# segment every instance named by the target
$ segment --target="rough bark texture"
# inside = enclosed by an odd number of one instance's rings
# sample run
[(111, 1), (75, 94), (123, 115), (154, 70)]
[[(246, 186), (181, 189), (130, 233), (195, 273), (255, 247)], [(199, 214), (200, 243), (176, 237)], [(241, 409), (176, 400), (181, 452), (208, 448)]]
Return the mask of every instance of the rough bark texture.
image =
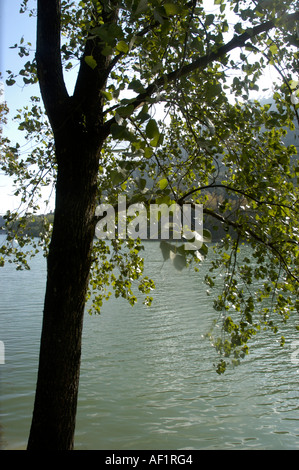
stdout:
[(106, 69), (109, 59), (102, 56), (102, 62), (98, 69), (93, 71), (82, 61), (76, 89), (73, 97), (69, 97), (63, 80), (60, 51), (60, 0), (38, 0), (37, 45), (36, 55), (38, 75), (43, 101), (53, 130), (55, 141), (55, 152), (58, 169), (57, 173), (55, 213), (52, 236), (47, 263), (47, 282), (45, 298), (38, 375), (33, 416), (27, 450), (73, 450), (80, 367), (81, 348), (84, 308), (91, 262), (91, 254), (95, 225), (94, 217), (96, 204), (98, 163), (100, 150), (104, 139), (102, 117), (101, 87), (105, 85)]
[(96, 201), (96, 178), (98, 166), (97, 148), (87, 148), (84, 137), (74, 134), (71, 140), (66, 138), (62, 149), (57, 147), (57, 155), (64, 157), (60, 159), (56, 191), (56, 206), (53, 233), (49, 253), (47, 269), (47, 279), (37, 387), (33, 418), (28, 445), (28, 449), (68, 450), (73, 448), (73, 441), (79, 380), (82, 328), (86, 292), (91, 261), (91, 251), (94, 232), (94, 217)]
[[(70, 97), (64, 84), (60, 50), (60, 26), (61, 4), (60, 0), (38, 0), (36, 63), (40, 88), (46, 111), (52, 127), (55, 141), (55, 153), (58, 169), (57, 174), (55, 214), (47, 267), (47, 282), (45, 298), (38, 375), (33, 416), (27, 450), (73, 450), (80, 367), (81, 348), (84, 308), (91, 262), (91, 254), (95, 225), (94, 217), (97, 200), (97, 177), (100, 151), (104, 140), (102, 99), (100, 91), (104, 88), (108, 73), (110, 59), (98, 53), (96, 44), (89, 40), (86, 44), (86, 55), (93, 49), (98, 61), (98, 66), (94, 71), (82, 60), (74, 95)], [(111, 21), (115, 19), (114, 11)]]
[[(85, 55), (92, 53), (98, 66), (93, 70), (82, 61), (73, 98), (69, 97), (64, 83), (60, 52), (60, 0), (38, 0), (37, 43), (36, 63), (42, 98), (54, 133), (58, 168), (56, 191), (56, 202), (53, 232), (48, 259), (47, 281), (41, 342), (38, 377), (33, 416), (27, 450), (73, 450), (80, 366), (82, 329), (85, 300), (91, 261), (91, 252), (94, 233), (99, 151), (116, 118), (103, 123), (103, 108), (101, 94), (113, 64), (108, 57), (103, 56), (96, 40), (86, 40)], [(203, 57), (177, 70), (159, 78), (148, 86), (147, 90), (136, 98), (134, 105), (135, 109), (159, 87), (206, 65), (237, 47), (243, 46), (252, 35), (270, 30), (275, 25), (271, 22), (267, 22), (236, 38), (213, 54)], [(117, 8), (103, 15), (104, 22), (115, 22), (117, 17)], [(288, 17), (294, 22), (299, 16), (299, 12)]]

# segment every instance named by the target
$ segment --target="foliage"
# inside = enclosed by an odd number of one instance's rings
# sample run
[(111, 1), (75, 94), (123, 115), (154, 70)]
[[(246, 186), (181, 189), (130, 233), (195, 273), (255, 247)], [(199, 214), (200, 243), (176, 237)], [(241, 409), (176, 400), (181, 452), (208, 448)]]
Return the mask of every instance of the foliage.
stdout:
[[(61, 58), (65, 73), (75, 73), (83, 61), (93, 74), (99, 72), (104, 57), (109, 63), (105, 85), (101, 89), (103, 128), (107, 136), (99, 161), (98, 188), (98, 201), (116, 204), (119, 192), (126, 195), (130, 203), (203, 204), (206, 224), (210, 227), (221, 224), (223, 237), (217, 246), (210, 273), (205, 279), (209, 289), (216, 290), (214, 306), (222, 332), (218, 338), (212, 330), (209, 336), (221, 358), (216, 371), (223, 372), (229, 360), (235, 364), (248, 353), (248, 340), (262, 328), (268, 327), (277, 332), (279, 320), (285, 321), (298, 311), (299, 254), (298, 247), (298, 180), (299, 172), (295, 137), (291, 145), (283, 143), (286, 136), (293, 135), (298, 121), (297, 83), (294, 78), (298, 65), (298, 6), (295, 0), (252, 2), (245, 0), (215, 0), (213, 8), (200, 1), (125, 0), (121, 1), (79, 1), (63, 0), (61, 4), (62, 12), (61, 22), (62, 28)], [(33, 97), (26, 107), (18, 112), (19, 130), (34, 143), (33, 152), (23, 157), (19, 146), (5, 142), (1, 169), (15, 178), (16, 194), (21, 194), (23, 203), (29, 200), (27, 213), (36, 213), (39, 209), (36, 199), (38, 189), (55, 181), (57, 169), (51, 127), (37, 97)], [(99, 312), (104, 299), (109, 299), (111, 291), (134, 304), (137, 299), (132, 289), (135, 283), (149, 304), (153, 283), (143, 273), (142, 247), (140, 240), (114, 241), (110, 244), (99, 240), (94, 246), (94, 261), (91, 268), (90, 291), (94, 293), (94, 310)], [(9, 71), (6, 83), (11, 86), (20, 78), (25, 85), (36, 82), (36, 63), (23, 39), (15, 47), (27, 61), (19, 74)], [(259, 90), (259, 81), (268, 66), (273, 66), (280, 79), (274, 87), (272, 104), (250, 99), (251, 93)], [(210, 252), (210, 245), (206, 241), (198, 252), (178, 252), (187, 265), (194, 262), (195, 267)], [(23, 0), (21, 9), (35, 15), (28, 0)], [(82, 117), (82, 125), (88, 126), (85, 113)], [(8, 222), (19, 215), (7, 214)], [(244, 257), (244, 245), (250, 252)], [(169, 241), (169, 251), (175, 246)]]

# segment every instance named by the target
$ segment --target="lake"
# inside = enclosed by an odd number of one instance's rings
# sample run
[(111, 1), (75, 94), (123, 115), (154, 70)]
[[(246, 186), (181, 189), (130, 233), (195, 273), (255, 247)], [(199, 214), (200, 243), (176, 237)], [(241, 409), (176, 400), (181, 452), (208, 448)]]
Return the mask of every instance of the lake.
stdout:
[[(101, 316), (85, 316), (82, 361), (75, 444), (76, 449), (113, 450), (252, 449), (299, 449), (299, 361), (294, 360), (294, 341), (299, 339), (291, 323), (277, 336), (270, 332), (263, 332), (256, 337), (249, 355), (240, 366), (218, 376), (213, 365), (217, 359), (214, 349), (204, 336), (217, 314), (212, 307), (212, 298), (206, 295), (206, 287), (202, 281), (209, 263), (204, 263), (199, 273), (185, 270), (180, 272), (174, 269), (170, 262), (163, 263), (158, 243), (148, 241), (145, 246), (147, 272), (157, 283), (152, 307), (144, 307), (141, 302), (132, 308), (124, 299), (112, 299), (104, 305)], [(0, 365), (1, 394), (0, 409), (0, 436), (2, 450), (26, 448), (33, 405), (36, 378), (46, 270), (44, 257), (38, 256), (31, 261), (31, 271), (19, 272), (10, 264), (0, 269), (0, 340), (5, 344), (5, 363)], [(284, 348), (279, 347), (280, 334), (284, 334), (286, 341)]]

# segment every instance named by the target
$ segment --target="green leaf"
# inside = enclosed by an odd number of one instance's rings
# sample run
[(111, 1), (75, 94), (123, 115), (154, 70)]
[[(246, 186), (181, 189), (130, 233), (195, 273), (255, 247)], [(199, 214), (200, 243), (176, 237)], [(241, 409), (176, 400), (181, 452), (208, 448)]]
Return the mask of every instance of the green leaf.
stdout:
[(170, 257), (170, 244), (164, 241), (161, 241), (160, 244), (160, 249), (161, 249), (164, 261), (167, 261)]
[(299, 81), (291, 80), (289, 83), (290, 87), (292, 90), (296, 89), (299, 84)]
[(148, 138), (153, 139), (160, 135), (157, 123), (156, 122), (154, 119), (150, 119), (146, 127), (146, 135)]
[(168, 183), (167, 179), (165, 178), (159, 181), (159, 186), (160, 190), (163, 190), (167, 187)]
[(8, 86), (12, 86), (17, 82), (13, 79), (7, 79), (6, 81), (6, 85)]
[(146, 179), (142, 178), (141, 177), (138, 181), (138, 185), (141, 190), (143, 191), (146, 187), (147, 182)]
[(128, 88), (131, 89), (137, 93), (144, 93), (145, 91), (145, 89), (140, 81), (136, 79), (135, 79), (130, 83)]
[(157, 198), (156, 197), (156, 202), (158, 205), (167, 204), (165, 205), (170, 206), (173, 202), (169, 195), (164, 195), (162, 196), (161, 196)]
[(97, 67), (97, 63), (95, 59), (94, 59), (92, 55), (88, 56), (85, 56), (84, 61), (85, 59), (86, 64), (93, 69), (95, 69)]
[(101, 50), (101, 54), (107, 57), (108, 56), (110, 56), (113, 52), (113, 47), (108, 45), (107, 45)]
[(269, 49), (270, 49), (270, 50), (273, 55), (277, 53), (278, 51), (278, 49), (276, 45), (274, 44), (272, 45), (271, 45)]
[[(200, 253), (204, 256), (206, 256), (208, 253), (208, 248), (206, 244), (204, 242), (199, 250)], [(205, 239), (206, 243), (208, 242)], [(211, 238), (210, 239), (209, 241), (211, 241)], [(205, 234), (205, 229), (204, 232)], [(210, 236), (211, 237), (211, 233)]]
[(181, 271), (187, 266), (187, 262), (186, 257), (179, 254), (178, 254), (174, 256), (173, 260), (173, 264), (176, 270)]
[(164, 137), (163, 134), (160, 134), (156, 136), (150, 141), (152, 142), (150, 142), (153, 147), (157, 147), (161, 145), (162, 145)]
[(203, 234), (204, 242), (209, 243), (212, 241), (212, 236), (210, 231), (206, 229), (203, 229)]
[(123, 182), (125, 176), (121, 172), (117, 170), (112, 170), (110, 174), (110, 178), (113, 184), (113, 185), (117, 185)]
[(243, 29), (242, 23), (238, 22), (238, 23), (234, 25), (234, 29), (237, 34), (242, 34), (244, 31), (244, 27)]
[(155, 120), (154, 119), (150, 119), (146, 127), (146, 136), (151, 139), (150, 143), (153, 147), (157, 147), (163, 143), (164, 135), (160, 134), (158, 126)]
[(135, 2), (134, 1), (132, 7), (134, 15), (138, 15), (142, 13), (148, 9), (149, 8), (149, 4), (147, 0), (140, 0), (137, 4), (137, 6)]
[(172, 16), (180, 13), (180, 11), (181, 11), (179, 6), (171, 3), (167, 3), (163, 5), (167, 16)]
[(119, 41), (116, 47), (116, 50), (119, 52), (126, 53), (124, 54), (128, 53), (129, 49), (129, 46), (125, 43), (127, 42), (121, 41)]
[(152, 156), (153, 152), (152, 148), (150, 147), (146, 147), (144, 150), (144, 154), (145, 158), (150, 158)]
[(118, 115), (125, 118), (126, 117), (130, 116), (134, 111), (134, 107), (133, 105), (129, 105), (127, 106), (119, 107), (117, 110)]
[(110, 24), (103, 24), (92, 29), (91, 32), (93, 35), (97, 36), (107, 45), (113, 46), (114, 48), (117, 39), (121, 40), (123, 37), (123, 33), (122, 28), (114, 23)]
[(206, 17), (206, 26), (208, 26), (212, 24), (213, 24), (215, 16), (212, 14), (208, 14)]
[(117, 124), (113, 124), (111, 127), (111, 133), (114, 139), (120, 140), (126, 137), (127, 133), (127, 131), (126, 126), (122, 126)]
[(114, 98), (113, 97), (112, 93), (105, 91), (101, 91), (102, 96), (103, 96), (109, 101), (110, 101)]

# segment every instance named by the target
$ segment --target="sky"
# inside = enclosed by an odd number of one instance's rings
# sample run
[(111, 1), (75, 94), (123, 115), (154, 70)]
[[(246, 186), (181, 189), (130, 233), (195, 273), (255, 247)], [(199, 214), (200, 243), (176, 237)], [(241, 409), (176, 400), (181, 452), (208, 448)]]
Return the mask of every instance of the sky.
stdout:
[[(11, 70), (17, 73), (21, 68), (24, 60), (19, 57), (16, 49), (9, 48), (19, 42), (24, 35), (24, 43), (31, 42), (34, 54), (36, 30), (36, 18), (29, 18), (27, 14), (19, 14), (21, 0), (0, 0), (0, 69), (2, 73), (4, 81), (7, 77), (6, 70)], [(22, 145), (24, 142), (22, 132), (18, 131), (18, 127), (17, 123), (13, 121), (13, 117), (16, 113), (16, 110), (23, 107), (33, 94), (39, 96), (39, 89), (37, 84), (34, 90), (32, 86), (26, 87), (15, 86), (11, 87), (4, 85), (4, 98), (10, 110), (8, 118), (8, 124), (3, 127), (3, 134), (8, 137), (14, 143), (18, 142)], [(0, 215), (2, 215), (8, 210), (15, 210), (19, 205), (19, 200), (13, 194), (12, 179), (4, 175), (0, 172)], [(271, 80), (271, 75), (267, 77), (266, 82), (267, 86)], [(34, 7), (36, 4), (35, 0), (29, 0)]]
[[(25, 14), (19, 14), (21, 0), (0, 0), (0, 68), (2, 75), (2, 81), (7, 78), (6, 70), (10, 70), (17, 72), (20, 70), (24, 60), (19, 57), (16, 49), (10, 49), (10, 47), (19, 42), (22, 36), (24, 36), (25, 43), (31, 42), (34, 48), (35, 43), (36, 25), (35, 18), (30, 18)], [(10, 110), (7, 125), (3, 126), (3, 134), (11, 139), (13, 143), (22, 141), (22, 137), (21, 132), (17, 130), (17, 125), (13, 120), (16, 110), (22, 107), (33, 93), (32, 87), (22, 88), (17, 86), (9, 87), (4, 84), (4, 98)], [(13, 195), (12, 180), (4, 175), (0, 172), (0, 215), (3, 215), (8, 209), (13, 210), (17, 208), (19, 204), (19, 200)], [(38, 86), (36, 86), (36, 94), (39, 93)]]

